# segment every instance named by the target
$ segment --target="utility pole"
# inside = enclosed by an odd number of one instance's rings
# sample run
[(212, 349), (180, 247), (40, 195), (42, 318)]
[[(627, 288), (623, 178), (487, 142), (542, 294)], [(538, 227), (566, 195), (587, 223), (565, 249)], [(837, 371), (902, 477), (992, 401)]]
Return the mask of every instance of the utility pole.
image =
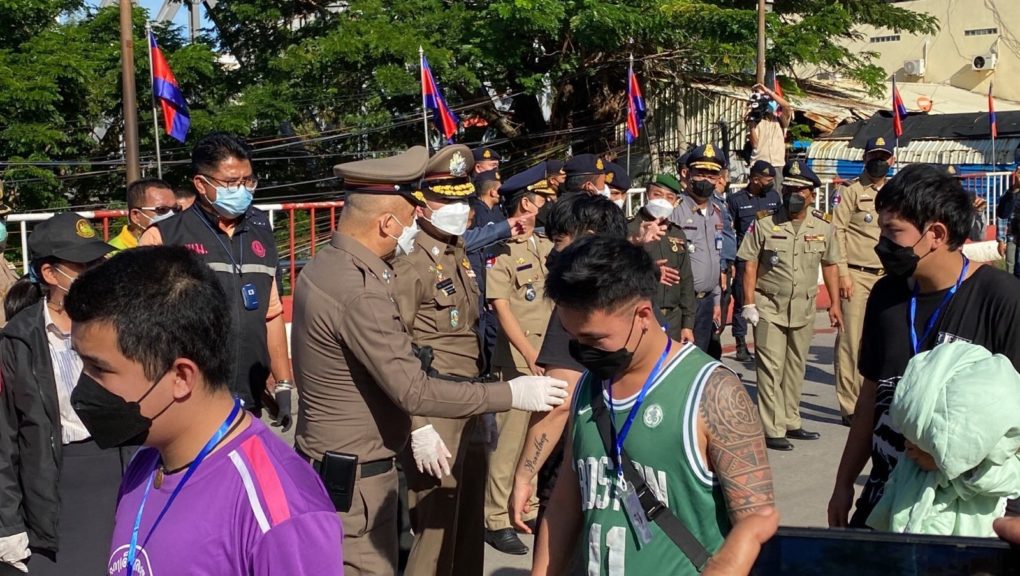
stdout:
[(139, 145), (134, 63), (132, 8), (132, 0), (120, 0), (119, 10), (120, 20), (120, 34), (122, 58), (122, 106), (124, 118), (124, 133), (123, 138), (126, 169), (126, 184), (140, 179), (139, 156)]
[(757, 51), (756, 82), (759, 84), (765, 84), (765, 63), (766, 41), (766, 0), (758, 0), (758, 20)]

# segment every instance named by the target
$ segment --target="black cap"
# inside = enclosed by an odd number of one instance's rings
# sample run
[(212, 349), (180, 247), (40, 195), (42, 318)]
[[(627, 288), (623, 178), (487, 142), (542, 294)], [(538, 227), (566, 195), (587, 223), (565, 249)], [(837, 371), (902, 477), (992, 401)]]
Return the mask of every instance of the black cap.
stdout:
[(501, 155), (493, 149), (489, 147), (480, 147), (472, 150), (473, 158), (475, 162), (486, 161), (501, 161), (502, 159)]
[(794, 159), (787, 162), (783, 170), (783, 186), (794, 188), (816, 188), (821, 186), (821, 181), (803, 159)]
[(631, 178), (624, 168), (617, 163), (608, 162), (606, 165), (606, 184), (612, 188), (625, 191), (631, 189)]
[(29, 236), (28, 243), (31, 260), (36, 260), (48, 257), (54, 257), (65, 261), (77, 263), (88, 263), (100, 259), (116, 248), (101, 240), (96, 231), (88, 220), (73, 212), (62, 212), (35, 226)]
[(877, 150), (878, 151), (882, 151), (890, 155), (893, 155), (893, 149), (887, 142), (885, 138), (881, 137), (878, 137), (867, 140), (865, 147), (865, 155)]
[(961, 170), (958, 166), (951, 164), (945, 166), (947, 172), (952, 176), (956, 178), (962, 178), (963, 174)]
[(476, 186), (486, 182), (494, 181), (498, 182), (501, 181), (501, 175), (497, 169), (491, 169), (493, 170), (484, 171), (475, 175), (472, 180)]
[(559, 159), (550, 159), (545, 162), (545, 168), (546, 176), (550, 177), (562, 174), (564, 173), (564, 162)]
[(775, 177), (776, 175), (776, 170), (774, 166), (768, 162), (763, 160), (758, 160), (750, 167), (750, 174), (755, 175), (761, 175)]
[(563, 169), (567, 176), (605, 174), (605, 162), (597, 155), (593, 154), (580, 154), (572, 157), (565, 163)]
[(500, 188), (500, 194), (508, 204), (514, 197), (526, 192), (533, 192), (539, 194), (551, 196), (555, 194), (555, 190), (549, 186), (546, 174), (546, 165), (542, 163), (516, 174), (505, 181)]
[(690, 152), (686, 160), (687, 167), (691, 169), (701, 169), (719, 172), (727, 165), (721, 149), (711, 144), (705, 144), (696, 148)]

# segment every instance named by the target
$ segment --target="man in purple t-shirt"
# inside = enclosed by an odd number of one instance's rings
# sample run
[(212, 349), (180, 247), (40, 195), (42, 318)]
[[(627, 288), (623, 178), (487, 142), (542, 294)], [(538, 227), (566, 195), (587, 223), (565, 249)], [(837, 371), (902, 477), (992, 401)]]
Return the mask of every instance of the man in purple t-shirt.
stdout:
[(99, 446), (146, 445), (130, 463), (121, 485), (108, 566), (110, 576), (153, 576), (188, 574), (227, 576), (282, 574), (290, 576), (342, 574), (341, 526), (330, 499), (312, 468), (231, 397), (228, 386), (235, 363), (234, 343), (224, 340), (234, 316), (246, 311), (232, 309), (213, 272), (182, 247), (146, 247), (123, 252), (77, 279), (64, 302), (73, 323), (72, 342), (84, 362), (83, 373), (72, 395), (72, 404)]

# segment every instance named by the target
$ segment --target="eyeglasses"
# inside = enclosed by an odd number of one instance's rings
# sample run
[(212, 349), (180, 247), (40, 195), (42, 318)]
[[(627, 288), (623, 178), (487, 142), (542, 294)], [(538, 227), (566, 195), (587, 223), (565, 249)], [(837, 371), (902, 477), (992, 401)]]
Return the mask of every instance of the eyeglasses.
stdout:
[(255, 175), (229, 180), (222, 180), (209, 175), (201, 174), (200, 176), (215, 185), (219, 185), (231, 189), (236, 189), (243, 185), (250, 190), (254, 191), (258, 184), (258, 179)]
[(174, 205), (172, 206), (142, 206), (137, 208), (137, 209), (146, 211), (150, 211), (154, 212), (158, 215), (164, 215), (171, 212), (175, 212), (179, 211), (179, 206)]

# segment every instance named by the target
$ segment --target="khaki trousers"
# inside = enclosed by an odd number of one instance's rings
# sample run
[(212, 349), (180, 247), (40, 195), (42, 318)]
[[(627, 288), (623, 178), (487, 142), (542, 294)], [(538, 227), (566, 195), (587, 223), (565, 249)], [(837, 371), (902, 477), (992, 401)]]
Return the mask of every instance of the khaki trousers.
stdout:
[(754, 329), (758, 402), (759, 410), (766, 438), (783, 438), (788, 430), (801, 428), (799, 407), (808, 351), (813, 333), (812, 323), (793, 328), (778, 325), (762, 318)]
[(842, 299), (843, 330), (837, 333), (835, 348), (835, 367), (836, 394), (842, 416), (853, 415), (863, 379), (857, 368), (867, 300), (874, 285), (880, 277), (866, 272), (850, 269), (849, 273), (853, 284), (853, 296), (851, 300)]
[(413, 418), (412, 429), (431, 422), (453, 456), (451, 474), (440, 481), (429, 475), (418, 471), (409, 445), (401, 456), (409, 490), (408, 499), (414, 540), (404, 576), (480, 576), (483, 570), (484, 556), (483, 505), (487, 472), (487, 461), (484, 445), (469, 441), (479, 417), (465, 419)]
[[(512, 490), (516, 465), (524, 447), (531, 413), (514, 409), (496, 414), (498, 437), (497, 445), (490, 455), (484, 510), (486, 530), (500, 530), (512, 527), (508, 511), (509, 498)], [(524, 517), (525, 521), (536, 517), (538, 508), (536, 476), (532, 481), (532, 496), (530, 503), (531, 514)], [(528, 373), (515, 368), (505, 368), (500, 371), (500, 379), (506, 381)]]
[(396, 574), (398, 551), (397, 516), (398, 484), (397, 472), (395, 468), (387, 472), (367, 479), (357, 478), (350, 511), (345, 513), (338, 513), (343, 526), (343, 552), (344, 572), (345, 576), (392, 576)]

